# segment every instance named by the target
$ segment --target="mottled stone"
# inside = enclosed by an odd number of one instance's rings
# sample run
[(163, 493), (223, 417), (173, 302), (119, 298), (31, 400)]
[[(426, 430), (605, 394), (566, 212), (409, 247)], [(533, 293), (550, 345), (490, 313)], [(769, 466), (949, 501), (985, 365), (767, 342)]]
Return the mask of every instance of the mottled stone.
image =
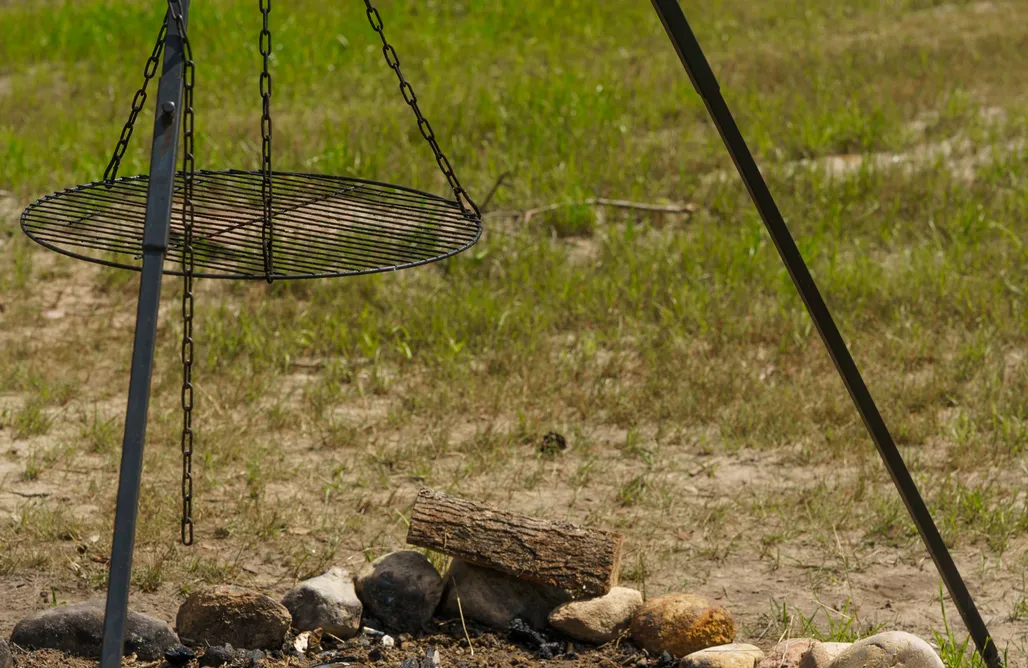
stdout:
[(816, 642), (813, 638), (789, 638), (780, 642), (767, 652), (766, 656), (757, 664), (757, 668), (799, 668), (802, 658)]
[(258, 592), (229, 585), (221, 585), (191, 594), (178, 610), (177, 625), (179, 633), (194, 644), (216, 646), (230, 645), (237, 648), (252, 649), (280, 649), (291, 623), (291, 617), (287, 608), (278, 602)]
[(683, 657), (703, 649), (733, 642), (736, 631), (734, 620), (727, 610), (707, 597), (690, 594), (670, 594), (647, 601), (636, 614), (630, 626), (633, 643), (652, 654), (659, 654), (666, 651), (676, 657)]

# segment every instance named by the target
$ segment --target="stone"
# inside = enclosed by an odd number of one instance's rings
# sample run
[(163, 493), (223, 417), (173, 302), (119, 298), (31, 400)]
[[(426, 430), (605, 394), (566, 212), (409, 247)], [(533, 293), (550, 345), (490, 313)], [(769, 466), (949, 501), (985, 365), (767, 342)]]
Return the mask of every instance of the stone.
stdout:
[(366, 611), (380, 621), (384, 629), (397, 633), (416, 633), (422, 630), (431, 619), (443, 593), (443, 584), (439, 573), (423, 554), (413, 551), (400, 551), (385, 555), (362, 567), (356, 581), (356, 591)]
[(755, 646), (743, 643), (729, 644), (711, 647), (690, 654), (684, 657), (679, 664), (680, 668), (752, 668), (765, 657), (761, 649)]
[(229, 645), (224, 646), (216, 646), (208, 647), (198, 661), (198, 666), (209, 667), (219, 667), (233, 662), (242, 657), (242, 653), (234, 649)]
[(835, 642), (821, 642), (815, 641), (807, 652), (802, 657), (799, 666), (801, 668), (827, 668), (836, 657), (851, 646), (853, 643)]
[(550, 614), (548, 620), (551, 627), (576, 640), (601, 645), (615, 640), (628, 630), (631, 620), (643, 603), (643, 596), (638, 590), (622, 587), (614, 587), (606, 595), (590, 599), (567, 602), (554, 609)]
[(281, 602), (291, 614), (293, 628), (299, 631), (313, 630), (320, 628), (325, 632), (344, 640), (355, 636), (359, 630), (363, 607), (356, 594), (351, 575), (345, 569), (333, 568), (324, 574), (301, 583), (285, 595)]
[(668, 594), (645, 602), (634, 617), (630, 627), (633, 644), (654, 655), (666, 651), (677, 657), (683, 657), (700, 650), (733, 642), (736, 631), (734, 620), (727, 610), (712, 600), (704, 596), (691, 594)]
[[(98, 600), (52, 608), (35, 614), (22, 620), (16, 624), (10, 639), (12, 643), (27, 649), (53, 649), (84, 658), (98, 658), (101, 652), (105, 609), (105, 601)], [(129, 610), (126, 624), (124, 654), (128, 655), (135, 654), (140, 660), (153, 661), (161, 659), (168, 650), (181, 644), (175, 633), (167, 623)]]
[(507, 629), (515, 619), (521, 618), (537, 629), (545, 629), (550, 614), (557, 606), (570, 600), (572, 596), (565, 591), (544, 585), (523, 581), (503, 573), (475, 566), (454, 558), (444, 577), (446, 587), (440, 609), (440, 614), (450, 619), (459, 619), (462, 613), (465, 620), (471, 620), (496, 629)]
[(0, 668), (7, 668), (11, 663), (11, 653), (8, 644), (6, 640), (0, 639)]
[(194, 644), (216, 646), (226, 645), (246, 649), (280, 649), (291, 623), (291, 617), (287, 608), (278, 602), (258, 592), (230, 585), (220, 585), (191, 594), (181, 606), (177, 615), (178, 632)]
[(780, 642), (767, 652), (766, 656), (757, 664), (757, 668), (798, 668), (804, 656), (817, 641), (810, 638), (789, 638)]
[(829, 668), (877, 668), (882, 665), (891, 668), (944, 668), (944, 664), (935, 650), (923, 639), (906, 632), (893, 631), (878, 634), (857, 641), (843, 651), (829, 663)]
[(196, 653), (188, 647), (180, 646), (171, 648), (165, 652), (165, 659), (167, 663), (174, 666), (179, 665), (185, 665), (196, 658)]

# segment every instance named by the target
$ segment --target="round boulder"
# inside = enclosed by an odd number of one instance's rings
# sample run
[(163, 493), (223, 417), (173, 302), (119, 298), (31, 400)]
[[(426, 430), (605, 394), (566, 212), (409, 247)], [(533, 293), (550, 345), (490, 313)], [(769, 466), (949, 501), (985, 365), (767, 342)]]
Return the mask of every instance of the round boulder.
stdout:
[(874, 668), (878, 666), (888, 666), (892, 668), (944, 668), (944, 664), (934, 649), (922, 639), (909, 633), (894, 631), (882, 633), (857, 641), (832, 660), (830, 668)]
[(683, 657), (706, 648), (732, 643), (736, 632), (735, 623), (729, 611), (707, 597), (690, 594), (670, 594), (646, 601), (636, 614), (630, 626), (632, 641), (639, 647), (655, 655), (666, 651), (676, 657)]
[(643, 603), (643, 598), (640, 592), (630, 588), (614, 587), (605, 595), (595, 598), (564, 603), (551, 612), (548, 619), (550, 626), (576, 640), (601, 645), (615, 640), (628, 629), (632, 619)]
[(177, 625), (179, 634), (195, 645), (221, 646), (230, 645), (237, 648), (252, 649), (280, 649), (291, 623), (290, 613), (286, 607), (263, 594), (248, 589), (227, 585), (221, 585), (191, 594), (178, 610)]
[(368, 564), (359, 572), (356, 583), (356, 592), (367, 613), (381, 621), (385, 629), (397, 633), (416, 633), (422, 630), (431, 619), (443, 594), (443, 581), (436, 569), (423, 554), (413, 551), (400, 551), (385, 555)]
[[(54, 649), (85, 658), (98, 658), (101, 652), (106, 601), (97, 600), (81, 603), (54, 607), (25, 618), (16, 624), (11, 636), (11, 643), (29, 649)], [(167, 623), (130, 610), (126, 621), (124, 651), (126, 655), (135, 654), (140, 660), (153, 661), (163, 658), (165, 652), (179, 644), (179, 639)]]
[(546, 628), (548, 616), (559, 605), (572, 599), (567, 592), (546, 585), (529, 582), (501, 572), (473, 565), (455, 557), (444, 577), (445, 588), (438, 614), (450, 619), (467, 619), (498, 629), (506, 629), (517, 619), (521, 619), (534, 629), (539, 630)]

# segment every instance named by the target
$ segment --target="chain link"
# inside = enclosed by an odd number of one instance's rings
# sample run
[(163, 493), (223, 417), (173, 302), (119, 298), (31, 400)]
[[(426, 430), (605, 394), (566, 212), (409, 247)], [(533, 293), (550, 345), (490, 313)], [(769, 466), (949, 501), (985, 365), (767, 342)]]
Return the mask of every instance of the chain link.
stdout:
[(398, 76), (400, 90), (404, 100), (412, 109), (417, 119), (418, 129), (433, 151), (437, 162), (450, 187), (453, 191), (457, 203), (465, 216), (474, 216), (480, 218), (481, 214), (478, 207), (460, 183), (449, 161), (441, 150), (431, 126), (420, 110), (414, 90), (401, 73), (399, 58), (395, 50), (385, 37), (383, 21), (378, 10), (372, 5), (371, 0), (365, 0), (368, 17), (372, 27), (381, 39), (383, 46), (382, 50), (388, 65)]
[(182, 493), (183, 509), (181, 523), (181, 540), (184, 545), (192, 545), (194, 536), (194, 527), (192, 517), (192, 502), (193, 490), (192, 461), (194, 438), (192, 423), (193, 398), (192, 369), (194, 349), (193, 338), (194, 305), (193, 284), (194, 263), (193, 240), (194, 208), (193, 202), (194, 176), (194, 121), (193, 94), (195, 75), (191, 46), (187, 36), (180, 0), (168, 0), (170, 13), (181, 37), (183, 53), (183, 112), (182, 116), (183, 138), (183, 194), (182, 211), (183, 243), (182, 261), (184, 281), (182, 303), (183, 333), (181, 353), (183, 368), (183, 382), (181, 394), (181, 402), (183, 413), (183, 426), (181, 440), (181, 449), (183, 461), (182, 476)]
[(109, 183), (115, 180), (134, 128), (136, 120), (147, 98), (147, 86), (156, 73), (165, 44), (168, 27), (167, 16), (160, 29), (153, 51), (144, 68), (144, 82), (133, 98), (132, 106), (129, 117), (123, 129), (112, 157), (105, 171), (103, 180)]
[(262, 137), (262, 197), (263, 203), (262, 248), (266, 282), (271, 283), (273, 270), (273, 241), (274, 233), (272, 207), (272, 174), (271, 153), (272, 123), (270, 113), (270, 104), (272, 89), (272, 83), (269, 68), (272, 51), (272, 38), (269, 26), (269, 17), (271, 9), (271, 0), (258, 0), (263, 19), (263, 28), (259, 37), (259, 48), (263, 61), (263, 70), (260, 76), (260, 92), (262, 99), (261, 133)]

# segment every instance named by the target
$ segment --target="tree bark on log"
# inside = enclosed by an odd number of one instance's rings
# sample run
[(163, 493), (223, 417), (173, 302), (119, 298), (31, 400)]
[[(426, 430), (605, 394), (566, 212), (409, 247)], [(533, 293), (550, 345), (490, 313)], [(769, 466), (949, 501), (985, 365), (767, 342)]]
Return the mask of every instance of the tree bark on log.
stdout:
[(430, 549), (530, 581), (566, 590), (576, 597), (605, 594), (618, 583), (623, 534), (578, 527), (568, 523), (547, 521), (498, 510), (432, 490), (421, 489), (415, 502), (407, 536), (408, 544)]

